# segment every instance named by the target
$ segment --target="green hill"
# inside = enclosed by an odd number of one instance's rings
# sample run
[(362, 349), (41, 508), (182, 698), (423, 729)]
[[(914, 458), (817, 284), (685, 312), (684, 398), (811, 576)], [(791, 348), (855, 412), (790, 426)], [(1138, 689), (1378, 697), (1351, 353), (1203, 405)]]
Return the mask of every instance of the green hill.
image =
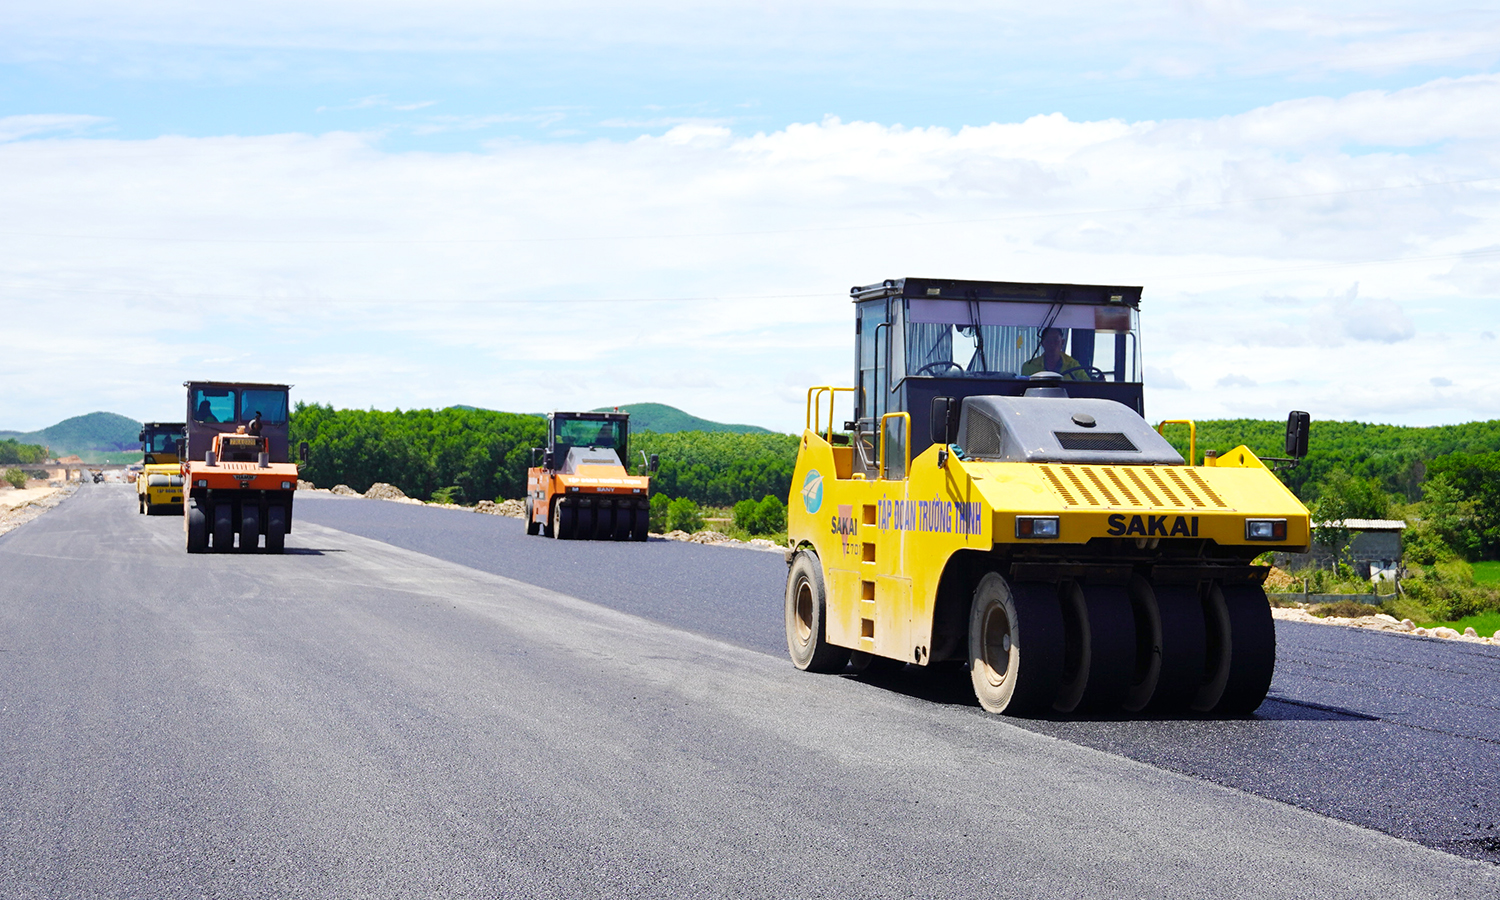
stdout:
[(75, 454), (87, 462), (138, 462), (140, 455), (139, 433), (142, 423), (124, 416), (107, 412), (95, 412), (70, 418), (42, 430), (28, 433), (0, 430), (0, 439), (13, 439), (25, 444), (35, 444), (49, 446), (51, 457), (57, 457)]
[(602, 407), (592, 411), (599, 412), (621, 411), (630, 413), (632, 431), (650, 431), (660, 433), (672, 433), (690, 431), (743, 433), (772, 433), (769, 429), (751, 425), (720, 423), (697, 417), (671, 406), (657, 403), (625, 404), (617, 407)]

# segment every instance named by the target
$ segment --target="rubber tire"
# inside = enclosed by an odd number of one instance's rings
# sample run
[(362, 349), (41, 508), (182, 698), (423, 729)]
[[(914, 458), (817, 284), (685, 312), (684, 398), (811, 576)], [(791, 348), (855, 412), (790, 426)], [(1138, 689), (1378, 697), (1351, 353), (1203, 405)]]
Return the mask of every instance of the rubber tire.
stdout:
[(560, 499), (553, 504), (552, 529), (552, 536), (558, 540), (572, 540), (575, 523), (575, 507)]
[(1080, 584), (1069, 580), (1061, 586), (1060, 595), (1065, 637), (1064, 665), (1054, 709), (1059, 712), (1113, 712), (1121, 707), (1133, 676), (1135, 655), (1135, 622), (1129, 597), (1124, 586), (1107, 584)]
[(1188, 710), (1201, 683), (1204, 669), (1205, 635), (1202, 605), (1194, 586), (1180, 584), (1154, 585), (1135, 575), (1128, 589), (1136, 623), (1136, 650), (1132, 681), (1122, 705), (1126, 711), (1176, 713)]
[(259, 549), (260, 527), (260, 514), (257, 506), (247, 504), (242, 507), (238, 551), (244, 553), (254, 552)]
[[(635, 511), (629, 504), (616, 507), (613, 534), (614, 541), (627, 541), (632, 539)], [(626, 504), (633, 501), (625, 501)]]
[(597, 540), (613, 540), (616, 509), (612, 506), (601, 506), (595, 506), (595, 525), (593, 537)]
[(649, 534), (649, 523), (650, 513), (649, 508), (636, 508), (634, 515), (634, 521), (632, 531), (632, 538), (636, 541), (643, 542), (648, 540)]
[(826, 635), (826, 591), (820, 562), (814, 553), (798, 551), (789, 570), (785, 599), (785, 626), (790, 658), (797, 668), (808, 672), (835, 673), (843, 671), (850, 658), (850, 650), (829, 644)]
[(281, 506), (272, 506), (267, 509), (265, 552), (275, 554), (284, 554), (286, 529), (286, 508)]
[(1256, 585), (1222, 586), (1216, 583), (1210, 587), (1204, 603), (1208, 640), (1204, 680), (1192, 703), (1193, 710), (1219, 716), (1244, 716), (1253, 713), (1264, 701), (1274, 673), (1276, 644), (1274, 623), (1263, 587)]
[(208, 548), (208, 536), (207, 517), (200, 507), (196, 499), (191, 499), (186, 502), (184, 511), (186, 539), (186, 548), (188, 553), (204, 553)]
[(530, 536), (538, 535), (541, 531), (541, 524), (535, 520), (534, 513), (534, 508), (532, 500), (528, 498), (525, 503), (526, 534)]
[(973, 594), (968, 627), (969, 665), (971, 683), (979, 703), (988, 712), (1015, 715), (1034, 715), (1047, 712), (1055, 698), (1062, 673), (1064, 630), (1055, 585), (1048, 583), (1019, 583), (1012, 586), (997, 572), (989, 572), (982, 577)]
[(574, 512), (573, 538), (580, 540), (591, 540), (594, 535), (595, 511), (594, 506), (583, 506), (579, 505)]
[(214, 507), (212, 538), (212, 548), (215, 553), (228, 552), (233, 549), (233, 508), (231, 504), (221, 503)]
[(146, 500), (144, 495), (138, 495), (138, 513), (143, 515), (147, 514)]

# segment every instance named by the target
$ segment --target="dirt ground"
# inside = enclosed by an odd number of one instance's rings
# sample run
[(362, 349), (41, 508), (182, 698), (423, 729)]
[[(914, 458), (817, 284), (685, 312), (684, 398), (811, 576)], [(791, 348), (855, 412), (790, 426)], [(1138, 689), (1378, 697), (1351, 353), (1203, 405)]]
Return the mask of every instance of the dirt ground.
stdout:
[(0, 486), (0, 535), (5, 533), (35, 518), (58, 504), (67, 494), (76, 489), (76, 485), (66, 488), (50, 486), (47, 481), (30, 481), (25, 489), (16, 489), (7, 484)]

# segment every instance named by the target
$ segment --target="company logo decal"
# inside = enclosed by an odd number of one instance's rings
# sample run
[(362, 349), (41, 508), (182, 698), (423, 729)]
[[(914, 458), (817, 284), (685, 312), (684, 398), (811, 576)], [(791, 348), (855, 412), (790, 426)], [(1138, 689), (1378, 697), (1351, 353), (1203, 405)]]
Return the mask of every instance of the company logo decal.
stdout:
[(801, 488), (801, 494), (808, 514), (816, 514), (821, 507), (823, 496), (823, 476), (816, 470), (810, 470)]
[[(1113, 514), (1108, 517), (1109, 528), (1108, 535), (1115, 536), (1169, 537), (1173, 536), (1198, 537), (1199, 517), (1140, 515), (1130, 516), (1128, 520), (1123, 514)], [(1167, 521), (1170, 517), (1172, 521), (1169, 528)]]
[(878, 510), (878, 526), (881, 530), (914, 531), (950, 534), (981, 535), (983, 522), (982, 503), (949, 501), (936, 498), (932, 500), (911, 501), (903, 500), (880, 500)]
[(859, 542), (857, 538), (857, 523), (854, 516), (852, 504), (840, 504), (837, 508), (837, 515), (831, 519), (831, 532), (840, 536), (843, 554), (847, 555), (857, 549)]

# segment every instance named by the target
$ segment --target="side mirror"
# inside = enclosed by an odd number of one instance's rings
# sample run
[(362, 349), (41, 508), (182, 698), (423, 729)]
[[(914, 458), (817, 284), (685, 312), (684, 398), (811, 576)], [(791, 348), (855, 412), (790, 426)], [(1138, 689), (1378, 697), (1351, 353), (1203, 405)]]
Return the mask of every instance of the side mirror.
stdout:
[(932, 443), (946, 446), (955, 440), (957, 428), (957, 413), (960, 406), (952, 397), (936, 397), (931, 401), (930, 412), (930, 437)]
[(542, 459), (542, 467), (550, 470), (555, 468), (555, 456), (553, 452), (549, 450), (543, 452)]
[(659, 465), (659, 454), (651, 454), (649, 458), (649, 471), (653, 473), (657, 472)]
[(142, 443), (144, 443), (146, 439), (146, 435), (143, 429), (139, 434), (137, 440)]
[(1294, 411), (1289, 414), (1287, 422), (1285, 444), (1285, 451), (1290, 458), (1301, 459), (1306, 457), (1308, 450), (1310, 423), (1310, 415), (1303, 411)]
[(176, 451), (180, 461), (186, 459), (186, 438), (178, 438), (175, 442)]
[(298, 456), (301, 463), (306, 463), (308, 459), (310, 450), (309, 443), (304, 441), (299, 444)]

